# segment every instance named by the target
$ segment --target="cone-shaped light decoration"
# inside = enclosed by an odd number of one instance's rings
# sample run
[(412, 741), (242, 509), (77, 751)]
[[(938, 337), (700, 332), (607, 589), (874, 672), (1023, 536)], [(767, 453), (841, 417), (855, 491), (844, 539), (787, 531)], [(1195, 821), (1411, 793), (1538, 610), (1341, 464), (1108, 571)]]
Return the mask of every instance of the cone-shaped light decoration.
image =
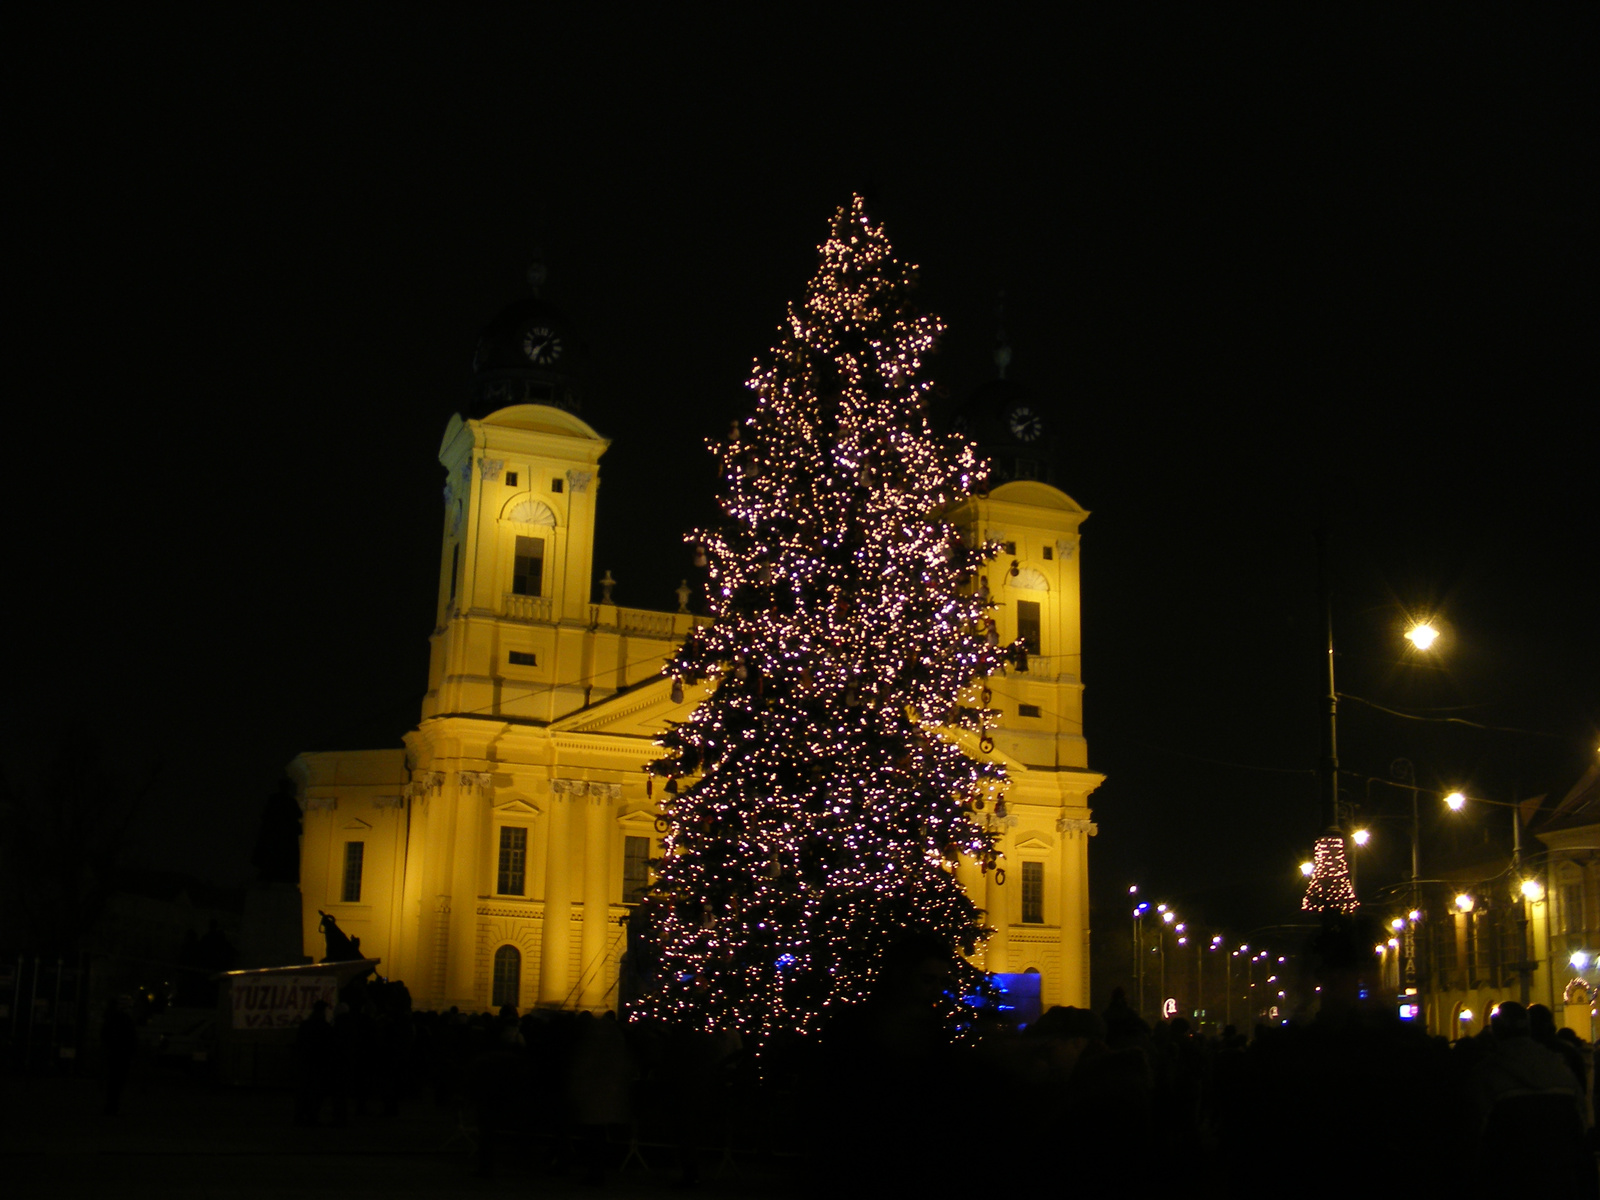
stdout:
[(1346, 857), (1343, 835), (1335, 831), (1319, 837), (1315, 846), (1312, 872), (1302, 904), (1302, 910), (1319, 912), (1332, 911), (1347, 913), (1354, 911), (1358, 905)]

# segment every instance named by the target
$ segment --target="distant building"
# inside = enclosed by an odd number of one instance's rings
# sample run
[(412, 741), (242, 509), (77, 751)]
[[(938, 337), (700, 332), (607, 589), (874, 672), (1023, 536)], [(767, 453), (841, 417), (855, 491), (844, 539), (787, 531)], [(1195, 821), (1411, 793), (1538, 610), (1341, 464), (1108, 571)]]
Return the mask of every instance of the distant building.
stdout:
[[(647, 885), (662, 834), (644, 767), (659, 755), (653, 739), (671, 721), (684, 721), (704, 692), (688, 688), (677, 703), (661, 667), (701, 616), (618, 608), (604, 579), (594, 601), (593, 542), (600, 461), (610, 443), (580, 417), (581, 372), (570, 327), (537, 297), (512, 306), (486, 328), (475, 359), (478, 419), (451, 418), (438, 454), (446, 476), (436, 624), (420, 724), (398, 749), (303, 753), (289, 766), (304, 815), (300, 876), (305, 950), (320, 957), (319, 913), (326, 911), (425, 1006), (482, 1009), (505, 1004), (598, 1010), (616, 1007), (627, 916)], [(1087, 515), (1070, 497), (1008, 458), (1007, 482), (949, 514), (968, 536), (995, 539), (1007, 547), (988, 575), (1003, 643), (1024, 636), (1034, 652), (1027, 671), (994, 678), (989, 705), (1002, 713), (991, 753), (1012, 772), (1005, 815), (982, 815), (1000, 829), (1006, 881), (964, 866), (962, 878), (997, 930), (980, 956), (991, 972), (1039, 973), (1044, 1005), (1089, 1003), (1087, 839), (1095, 832), (1087, 799), (1103, 777), (1089, 770), (1083, 727), (1079, 585), (1079, 526)], [(984, 397), (972, 425), (979, 438), (996, 422), (1021, 444), (1040, 440), (1047, 415), (1008, 388)]]
[[(1547, 1005), (1557, 1020), (1591, 1042), (1596, 1031), (1595, 1009), (1600, 973), (1594, 960), (1600, 947), (1597, 901), (1600, 897), (1600, 764), (1596, 764), (1553, 806), (1536, 806), (1526, 827), (1543, 849), (1529, 843), (1519, 872), (1504, 857), (1441, 872), (1442, 878), (1423, 884), (1420, 908), (1409, 910), (1398, 900), (1384, 919), (1401, 922), (1390, 945), (1375, 947), (1383, 990), (1422, 1007), (1420, 1015), (1430, 1032), (1452, 1038), (1481, 1032), (1496, 1004), (1506, 1000)], [(1407, 977), (1405, 955), (1415, 946), (1415, 976)], [(1414, 1001), (1404, 994), (1408, 982), (1417, 989)], [(1410, 922), (1410, 911), (1421, 913), (1419, 922)]]

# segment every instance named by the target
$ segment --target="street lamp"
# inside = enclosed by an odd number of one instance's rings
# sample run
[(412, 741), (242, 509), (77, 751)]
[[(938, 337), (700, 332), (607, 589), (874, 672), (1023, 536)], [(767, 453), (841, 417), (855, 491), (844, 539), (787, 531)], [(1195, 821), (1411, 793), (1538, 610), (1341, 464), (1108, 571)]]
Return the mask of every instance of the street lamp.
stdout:
[[(1142, 921), (1150, 906), (1147, 902), (1140, 902), (1132, 909), (1132, 929), (1135, 973), (1139, 1007), (1138, 1011), (1142, 1017), (1145, 1012), (1145, 972), (1143, 954)], [(1130, 894), (1137, 894), (1137, 885), (1129, 888)]]
[(1444, 803), (1453, 811), (1459, 812), (1464, 808), (1466, 801), (1465, 795), (1459, 791), (1453, 791), (1444, 797)]
[(1420, 622), (1408, 629), (1404, 636), (1420, 651), (1425, 651), (1431, 648), (1439, 637), (1439, 631), (1426, 622)]

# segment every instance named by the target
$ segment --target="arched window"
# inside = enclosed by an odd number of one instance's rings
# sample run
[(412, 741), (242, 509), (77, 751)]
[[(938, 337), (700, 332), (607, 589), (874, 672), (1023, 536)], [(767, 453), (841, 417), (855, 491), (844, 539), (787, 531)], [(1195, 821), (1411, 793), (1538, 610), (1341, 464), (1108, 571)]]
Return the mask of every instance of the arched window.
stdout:
[(515, 1006), (519, 1004), (520, 986), (521, 953), (512, 945), (503, 945), (495, 952), (491, 1005), (496, 1009), (508, 1005)]

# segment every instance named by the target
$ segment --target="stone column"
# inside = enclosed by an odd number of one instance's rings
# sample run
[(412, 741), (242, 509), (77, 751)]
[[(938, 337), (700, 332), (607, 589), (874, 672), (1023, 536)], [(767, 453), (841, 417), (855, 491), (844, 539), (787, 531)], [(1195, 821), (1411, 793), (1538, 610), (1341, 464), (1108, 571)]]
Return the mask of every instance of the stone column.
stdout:
[(613, 932), (608, 922), (612, 828), (610, 791), (614, 788), (620, 793), (620, 785), (591, 783), (585, 805), (582, 950), (581, 958), (582, 984), (580, 1003), (586, 1009), (599, 1010), (604, 1008), (608, 988), (604, 960)]
[(997, 882), (997, 872), (991, 869), (986, 876), (985, 902), (987, 922), (994, 930), (987, 943), (986, 968), (990, 973), (1010, 971), (1009, 940), (1010, 909), (1008, 904), (1007, 889), (1020, 886), (1020, 880), (1014, 883), (1007, 872), (1007, 883), (1003, 886)]
[(571, 985), (569, 970), (571, 899), (570, 792), (571, 780), (552, 780), (546, 850), (541, 961), (538, 996), (540, 1004), (558, 1007), (565, 1004)]
[(477, 899), (487, 883), (480, 878), (487, 812), (492, 794), (492, 777), (488, 772), (460, 771), (446, 784), (456, 815), (451, 861), (451, 901), (446, 996), (449, 1003), (458, 1005), (465, 1011), (475, 1011), (488, 1003), (488, 995), (477, 995), (478, 940)]
[(1088, 867), (1087, 858), (1088, 840), (1095, 828), (1091, 822), (1078, 818), (1061, 818), (1057, 824), (1060, 840), (1061, 896), (1061, 1003), (1086, 1008), (1089, 1003)]

